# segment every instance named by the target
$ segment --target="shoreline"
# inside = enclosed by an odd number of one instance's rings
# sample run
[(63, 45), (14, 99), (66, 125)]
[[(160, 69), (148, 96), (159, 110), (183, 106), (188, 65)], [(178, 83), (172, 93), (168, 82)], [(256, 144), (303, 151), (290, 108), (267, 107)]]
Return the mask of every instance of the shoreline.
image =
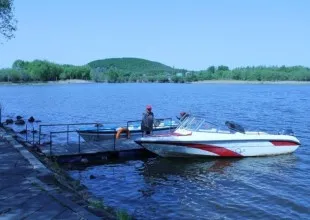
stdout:
[(190, 82), (192, 84), (310, 84), (310, 81), (253, 81), (235, 80), (202, 80), (204, 81)]
[(48, 81), (45, 83), (50, 84), (80, 84), (91, 83), (95, 83), (94, 81), (88, 80), (74, 79), (70, 79), (72, 80), (64, 80), (52, 81)]
[(47, 81), (45, 82), (41, 81), (23, 82), (0, 82), (0, 85), (48, 85), (65, 84), (88, 84), (97, 83), (91, 80), (71, 79), (72, 80), (70, 80), (65, 80), (51, 81)]
[[(10, 147), (15, 148), (16, 154), (20, 154), (22, 158), (26, 160), (30, 164), (31, 168), (35, 174), (33, 175), (26, 174), (21, 176), (30, 182), (32, 187), (37, 187), (41, 192), (42, 190), (40, 198), (44, 197), (52, 198), (55, 203), (59, 204), (62, 209), (57, 208), (57, 206), (53, 206), (53, 211), (55, 212), (59, 211), (58, 215), (62, 215), (63, 209), (68, 209), (67, 211), (78, 217), (78, 219), (115, 219), (119, 210), (106, 205), (102, 201), (89, 191), (89, 189), (85, 186), (71, 177), (65, 169), (55, 160), (46, 156), (39, 148), (38, 146), (26, 141), (17, 135), (16, 131), (6, 126), (0, 125), (0, 141), (5, 140), (7, 145), (10, 145)], [(48, 213), (44, 216), (49, 219), (53, 218), (58, 214)], [(42, 212), (39, 208), (32, 213), (36, 213)], [(46, 204), (42, 204), (42, 210), (46, 209)], [(18, 169), (17, 163), (12, 160), (15, 165), (15, 169)], [(19, 207), (18, 202), (11, 205)], [(21, 194), (20, 189), (17, 189), (17, 193)], [(4, 168), (9, 168), (9, 166), (4, 166)], [(2, 216), (0, 211), (0, 213), (0, 219)], [(23, 171), (26, 168), (22, 167)], [(126, 212), (123, 214), (127, 216)]]
[[(310, 84), (310, 81), (254, 81), (234, 80), (203, 80), (201, 81), (190, 82), (178, 83), (170, 82), (168, 83), (179, 84), (277, 84), (281, 85), (286, 84)], [(74, 84), (88, 84), (103, 83), (107, 83), (109, 82), (97, 82), (90, 80), (72, 79), (70, 80), (65, 80), (51, 81), (43, 82), (39, 81), (33, 82), (0, 82), (0, 86), (3, 85), (45, 85)], [(139, 84), (144, 83), (159, 83), (157, 82), (123, 82), (126, 83), (135, 83)]]

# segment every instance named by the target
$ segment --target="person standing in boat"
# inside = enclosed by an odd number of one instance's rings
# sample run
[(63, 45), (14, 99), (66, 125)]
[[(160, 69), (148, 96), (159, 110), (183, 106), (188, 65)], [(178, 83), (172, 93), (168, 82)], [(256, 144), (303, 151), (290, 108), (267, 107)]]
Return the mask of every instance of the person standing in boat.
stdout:
[(144, 134), (148, 135), (151, 134), (152, 130), (153, 130), (154, 116), (153, 112), (152, 111), (152, 106), (148, 105), (146, 107), (146, 112), (144, 113), (143, 114), (141, 125), (141, 129), (143, 133)]
[(176, 118), (181, 121), (182, 121), (186, 119), (189, 115), (189, 114), (185, 112), (181, 112), (180, 115), (181, 116)]

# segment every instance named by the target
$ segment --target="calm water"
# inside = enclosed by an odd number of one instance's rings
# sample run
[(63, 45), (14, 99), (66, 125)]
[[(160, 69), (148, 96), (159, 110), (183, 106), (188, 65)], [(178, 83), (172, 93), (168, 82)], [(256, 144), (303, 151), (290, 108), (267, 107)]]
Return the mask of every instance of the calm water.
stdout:
[[(281, 218), (296, 219), (310, 219), (310, 119), (309, 115), (310, 103), (310, 85), (281, 85), (169, 84), (73, 84), (72, 85), (0, 86), (0, 102), (4, 108), (3, 113), (5, 117), (13, 117), (17, 115), (28, 117), (32, 115), (46, 123), (53, 122), (69, 123), (74, 122), (123, 122), (140, 118), (146, 104), (152, 104), (156, 117), (174, 117), (181, 111), (186, 111), (207, 116), (212, 122), (220, 123), (226, 120), (235, 120), (249, 128), (260, 128), (271, 131), (278, 131), (284, 128), (292, 128), (303, 145), (293, 154), (280, 156), (259, 158), (181, 160), (156, 158), (109, 163), (104, 165), (89, 167), (82, 170), (70, 171), (71, 175), (87, 186), (94, 194), (103, 199), (105, 204), (125, 210), (139, 219), (212, 219), (277, 219)], [(97, 179), (89, 179), (89, 175), (94, 175)]]

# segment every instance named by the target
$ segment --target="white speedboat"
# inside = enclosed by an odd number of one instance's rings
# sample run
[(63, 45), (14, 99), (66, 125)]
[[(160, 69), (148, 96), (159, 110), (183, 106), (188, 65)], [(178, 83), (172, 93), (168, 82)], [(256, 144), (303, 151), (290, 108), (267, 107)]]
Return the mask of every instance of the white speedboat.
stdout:
[[(85, 141), (90, 142), (113, 141), (116, 139), (134, 139), (143, 136), (141, 128), (141, 119), (136, 121), (128, 121), (126, 125), (122, 126), (104, 125), (99, 126), (95, 127), (89, 127), (78, 129), (77, 132)], [(173, 130), (177, 127), (178, 123), (174, 121), (170, 118), (163, 119), (157, 119), (154, 121), (153, 130), (152, 134), (157, 134), (166, 133)]]
[(222, 129), (200, 117), (190, 116), (181, 122), (174, 132), (163, 135), (154, 135), (146, 137), (142, 137), (135, 140), (136, 143), (139, 144), (148, 150), (162, 157), (195, 157), (200, 156), (223, 157), (238, 157), (275, 155), (293, 153), (300, 145), (300, 141), (296, 138), (291, 130), (284, 131), (277, 134), (273, 134), (259, 131), (247, 131), (241, 126), (233, 122), (227, 121), (224, 129)]

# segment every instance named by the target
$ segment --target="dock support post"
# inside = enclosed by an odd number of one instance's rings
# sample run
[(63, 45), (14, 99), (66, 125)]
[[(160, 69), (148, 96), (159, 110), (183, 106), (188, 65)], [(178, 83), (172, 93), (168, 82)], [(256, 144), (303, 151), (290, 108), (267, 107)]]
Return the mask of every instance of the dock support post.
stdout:
[(50, 134), (50, 157), (52, 154), (52, 131)]
[(2, 107), (0, 102), (0, 126), (2, 126)]
[(67, 145), (69, 141), (69, 125), (67, 125)]
[(39, 144), (40, 146), (41, 134), (41, 125), (39, 125)]
[(81, 150), (80, 149), (80, 134), (78, 137), (79, 146), (78, 144), (79, 148), (79, 154)]
[[(32, 134), (33, 140), (33, 147), (35, 144), (35, 137), (34, 133), (35, 135), (34, 127), (32, 128), (32, 132), (33, 136)], [(27, 129), (26, 128), (26, 130), (27, 130)], [(27, 134), (27, 131), (26, 132)]]
[(114, 152), (116, 149), (116, 131), (115, 129), (114, 136)]
[(26, 142), (28, 142), (28, 134), (27, 123), (26, 126)]

